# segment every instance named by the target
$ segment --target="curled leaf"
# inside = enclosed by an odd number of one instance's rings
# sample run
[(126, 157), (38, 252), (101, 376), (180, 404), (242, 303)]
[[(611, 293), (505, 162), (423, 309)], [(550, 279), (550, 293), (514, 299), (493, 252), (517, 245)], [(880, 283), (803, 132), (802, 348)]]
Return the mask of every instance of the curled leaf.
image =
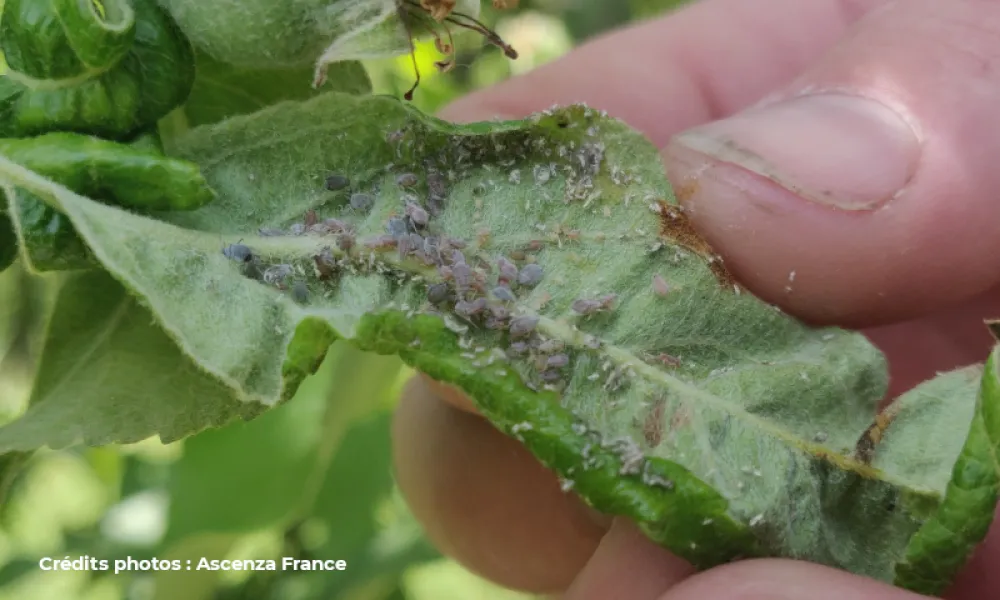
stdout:
[(4, 3), (0, 32), (0, 43), (9, 67), (0, 79), (0, 137), (22, 137), (57, 130), (85, 133), (120, 139), (152, 124), (184, 101), (190, 91), (194, 78), (193, 53), (188, 41), (168, 15), (151, 0), (106, 0), (102, 2), (71, 0), (11, 0)]
[(10, 219), (6, 213), (6, 205), (0, 208), (0, 272), (4, 271), (14, 262), (17, 257), (18, 247), (15, 233)]
[(0, 179), (66, 214), (97, 260), (138, 295), (187, 357), (242, 399), (271, 405), (289, 396), (337, 337), (376, 352), (396, 354), (423, 372), (464, 389), (497, 427), (520, 440), (593, 507), (636, 520), (647, 535), (702, 568), (746, 556), (782, 556), (828, 564), (932, 594), (945, 585), (991, 521), (997, 494), (996, 440), (1000, 435), (995, 364), (944, 374), (898, 400), (890, 419), (874, 414), (887, 386), (884, 359), (859, 333), (806, 327), (734, 286), (710, 248), (695, 238), (674, 203), (656, 148), (623, 124), (581, 106), (551, 111), (524, 121), (453, 126), (419, 114), (394, 100), (326, 94), (305, 103), (287, 103), (190, 132), (177, 151), (199, 165), (220, 199), (195, 211), (150, 218), (87, 199), (8, 161), (0, 161)]

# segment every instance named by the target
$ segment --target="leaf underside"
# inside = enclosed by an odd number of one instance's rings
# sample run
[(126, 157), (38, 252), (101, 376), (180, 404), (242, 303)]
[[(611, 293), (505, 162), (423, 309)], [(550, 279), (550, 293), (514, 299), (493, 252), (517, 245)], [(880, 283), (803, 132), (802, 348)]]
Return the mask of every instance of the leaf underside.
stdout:
[[(201, 209), (151, 218), (89, 200), (5, 160), (0, 162), (0, 178), (66, 214), (96, 260), (138, 300), (123, 294), (105, 310), (148, 313), (181, 355), (177, 363), (194, 365), (221, 413), (238, 413), (230, 402), (267, 407), (290, 397), (336, 338), (347, 339), (363, 349), (400, 355), (408, 364), (467, 391), (494, 425), (523, 442), (587, 501), (602, 511), (633, 517), (650, 537), (702, 567), (746, 556), (783, 556), (815, 561), (932, 593), (945, 585), (989, 524), (997, 492), (997, 390), (992, 362), (977, 400), (982, 370), (976, 367), (944, 375), (898, 400), (889, 425), (870, 435), (876, 407), (886, 388), (885, 360), (861, 335), (834, 329), (811, 330), (734, 286), (676, 209), (656, 149), (626, 126), (584, 107), (554, 110), (525, 121), (454, 126), (422, 116), (392, 98), (360, 98), (330, 93), (302, 103), (287, 103), (193, 131), (176, 142), (176, 154), (198, 164), (219, 198)], [(21, 420), (0, 430), (0, 449), (12, 450), (69, 438), (44, 429), (41, 417), (21, 426), (34, 410), (61, 411), (73, 398), (53, 393)], [(502, 275), (500, 256), (531, 277), (510, 284), (511, 301), (492, 293)], [(875, 441), (869, 465), (854, 454), (863, 435)], [(125, 389), (117, 402), (137, 401), (141, 391)], [(239, 256), (229, 244), (244, 244), (253, 254)], [(946, 563), (927, 561), (942, 553), (958, 558)], [(109, 441), (83, 432), (88, 443)]]

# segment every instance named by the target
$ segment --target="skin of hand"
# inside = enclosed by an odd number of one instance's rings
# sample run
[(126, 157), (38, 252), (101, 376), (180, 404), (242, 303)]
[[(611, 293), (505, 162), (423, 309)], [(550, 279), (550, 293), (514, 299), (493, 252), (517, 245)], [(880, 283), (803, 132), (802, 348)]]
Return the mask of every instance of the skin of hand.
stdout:
[[(586, 102), (628, 122), (661, 147), (670, 178), (699, 230), (720, 253), (735, 276), (755, 294), (806, 321), (860, 329), (890, 357), (891, 397), (942, 371), (983, 360), (993, 344), (981, 321), (1000, 314), (1000, 227), (1000, 118), (1000, 2), (981, 0), (704, 0), (673, 14), (598, 38), (558, 61), (457, 102), (443, 116), (460, 122), (520, 116), (558, 104)], [(439, 548), (475, 572), (508, 587), (573, 600), (793, 600), (916, 600), (920, 596), (827, 567), (787, 560), (747, 560), (696, 574), (685, 561), (650, 543), (628, 522), (598, 515), (573, 496), (560, 492), (556, 478), (518, 444), (494, 430), (457, 391), (421, 377), (409, 382), (394, 423), (396, 477), (412, 509)], [(1000, 527), (995, 527), (946, 597), (958, 600), (994, 598), (1000, 588)]]

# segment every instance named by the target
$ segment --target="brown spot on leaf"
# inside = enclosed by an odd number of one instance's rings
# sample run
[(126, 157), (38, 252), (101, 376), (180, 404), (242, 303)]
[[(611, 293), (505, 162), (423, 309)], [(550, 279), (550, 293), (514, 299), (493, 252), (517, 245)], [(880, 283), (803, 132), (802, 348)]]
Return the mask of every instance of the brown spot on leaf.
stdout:
[[(705, 259), (710, 269), (723, 288), (730, 291), (734, 291), (737, 285), (735, 280), (725, 267), (721, 258), (695, 229), (682, 207), (669, 204), (663, 200), (658, 200), (660, 220), (660, 235), (668, 241), (681, 246)], [(678, 199), (684, 194), (694, 193), (683, 186), (678, 189)]]
[(644, 439), (649, 448), (656, 448), (662, 441), (664, 430), (664, 420), (666, 404), (666, 400), (661, 397), (657, 397), (652, 403), (642, 420), (641, 427)]
[(855, 446), (854, 459), (866, 465), (870, 465), (874, 456), (875, 450), (884, 437), (886, 431), (898, 414), (898, 403), (893, 403), (875, 417), (874, 421), (865, 431), (860, 437)]

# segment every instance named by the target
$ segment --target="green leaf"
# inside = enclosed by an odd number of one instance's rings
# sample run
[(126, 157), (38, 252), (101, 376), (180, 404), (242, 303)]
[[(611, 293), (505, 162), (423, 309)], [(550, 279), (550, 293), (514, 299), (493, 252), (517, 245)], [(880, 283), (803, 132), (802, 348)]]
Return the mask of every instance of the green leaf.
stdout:
[[(782, 556), (819, 562), (891, 582), (904, 563), (917, 564), (939, 545), (919, 541), (935, 520), (951, 523), (952, 488), (963, 478), (964, 452), (988, 462), (976, 434), (976, 371), (957, 371), (911, 393), (871, 425), (887, 384), (884, 357), (858, 333), (806, 327), (739, 289), (676, 207), (656, 148), (625, 125), (583, 107), (554, 110), (524, 121), (453, 126), (419, 114), (395, 99), (328, 94), (303, 103), (287, 103), (190, 132), (176, 150), (199, 165), (220, 199), (198, 210), (150, 218), (90, 200), (2, 159), (0, 180), (32, 193), (67, 216), (102, 265), (137, 293), (169, 334), (204, 372), (216, 375), (237, 398), (272, 405), (291, 396), (334, 338), (345, 338), (363, 349), (401, 356), (408, 364), (465, 390), (495, 426), (518, 439), (598, 510), (633, 518), (650, 537), (703, 568), (744, 556)], [(537, 262), (543, 273), (514, 286), (504, 308), (520, 316), (514, 321), (500, 319), (501, 301), (489, 298), (491, 321), (453, 300), (434, 309), (428, 303), (429, 285), (436, 300), (460, 289), (469, 303), (497, 284), (502, 255), (528, 276)], [(427, 209), (432, 243), (416, 253), (383, 246), (387, 220), (407, 212), (415, 224), (424, 213), (403, 206), (408, 193)], [(355, 233), (255, 236), (258, 227), (288, 228), (312, 217), (350, 222)], [(977, 528), (955, 528), (949, 542), (962, 549), (976, 544), (997, 500), (986, 489), (980, 503), (965, 503)], [(219, 248), (242, 240), (254, 252), (248, 262), (234, 263)], [(442, 236), (464, 240), (464, 254), (440, 253)], [(537, 319), (523, 356), (514, 338)], [(371, 200), (349, 205), (352, 192), (370, 194)], [(997, 422), (983, 417), (987, 434), (995, 440)], [(982, 414), (992, 414), (994, 398), (984, 396)], [(930, 395), (949, 402), (923, 402)]]
[(4, 3), (0, 32), (0, 43), (9, 67), (0, 79), (0, 137), (25, 137), (56, 130), (71, 131), (121, 139), (154, 123), (185, 100), (195, 79), (192, 48), (170, 17), (152, 0), (105, 0), (98, 2), (75, 0), (9, 0)]
[[(398, 17), (396, 2), (383, 0), (291, 0), (277, 4), (271, 0), (246, 0), (237, 3), (226, 0), (161, 0), (195, 45), (222, 62), (255, 69), (307, 67), (316, 64), (319, 71), (336, 62), (360, 60), (403, 54), (410, 51), (409, 41)], [(460, 0), (456, 9), (472, 17), (479, 15), (479, 0)]]
[[(286, 69), (266, 69), (259, 66), (237, 67), (220, 62), (203, 52), (197, 52), (197, 75), (192, 93), (182, 109), (188, 126), (214, 123), (233, 116), (248, 114), (286, 100), (306, 100), (322, 93), (311, 85), (313, 73), (310, 67)], [(358, 62), (344, 62), (328, 75), (329, 87), (345, 93), (360, 94), (370, 93), (371, 85), (364, 67)]]
[(228, 387), (199, 370), (155, 323), (153, 315), (102, 270), (69, 274), (59, 291), (54, 313), (49, 322), (29, 407), (22, 417), (0, 428), (0, 452), (34, 449), (44, 445), (62, 447), (81, 442), (91, 445), (139, 441), (157, 433), (165, 441), (175, 440), (205, 428), (226, 423), (236, 417), (249, 418), (261, 412), (259, 405), (240, 402)]

